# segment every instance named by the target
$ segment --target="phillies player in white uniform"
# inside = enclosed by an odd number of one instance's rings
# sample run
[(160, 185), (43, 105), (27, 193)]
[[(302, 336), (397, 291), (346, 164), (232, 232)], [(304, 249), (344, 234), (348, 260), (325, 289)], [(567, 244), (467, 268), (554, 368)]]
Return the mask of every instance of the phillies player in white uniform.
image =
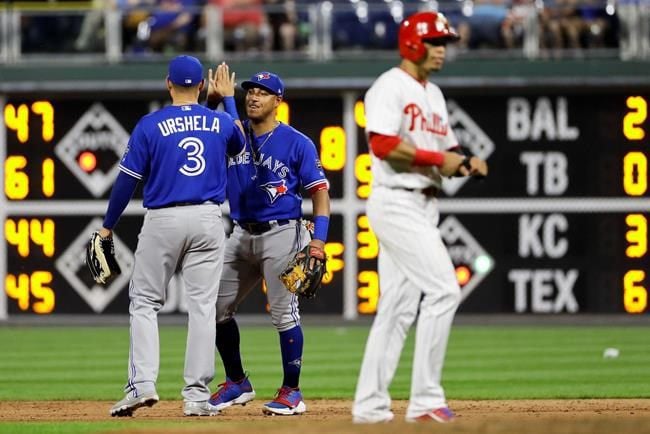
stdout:
[(442, 68), (445, 57), (446, 43), (460, 39), (441, 13), (419, 12), (401, 22), (398, 39), (402, 62), (379, 77), (365, 95), (366, 127), (372, 158), (373, 190), (367, 202), (367, 214), (380, 245), (378, 264), (381, 291), (377, 314), (368, 338), (353, 405), (353, 420), (358, 423), (388, 422), (394, 418), (388, 389), (394, 375), (408, 330), (417, 317), (417, 326), (410, 399), (406, 415), (406, 421), (427, 421), (450, 422), (455, 416), (448, 407), (440, 382), (447, 342), (453, 317), (460, 301), (460, 290), (452, 263), (437, 227), (439, 216), (436, 196), (441, 187), (442, 177), (457, 176), (487, 176), (487, 165), (481, 158), (463, 156), (449, 121), (445, 100), (439, 87), (428, 81), (429, 74)]

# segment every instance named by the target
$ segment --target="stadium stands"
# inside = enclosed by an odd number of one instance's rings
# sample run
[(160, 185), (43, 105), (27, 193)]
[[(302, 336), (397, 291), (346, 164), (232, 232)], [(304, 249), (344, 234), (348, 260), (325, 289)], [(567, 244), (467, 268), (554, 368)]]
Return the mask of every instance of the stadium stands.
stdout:
[[(387, 55), (396, 46), (398, 25), (402, 18), (418, 10), (437, 10), (445, 13), (463, 37), (456, 56), (563, 57), (607, 56), (628, 59), (650, 59), (650, 4), (645, 0), (465, 0), (326, 0), (98, 0), (73, 2), (8, 0), (0, 8), (0, 63), (13, 63), (55, 57), (66, 52), (66, 60), (105, 57), (112, 62), (171, 54), (181, 51), (204, 53), (213, 58), (226, 52), (233, 56), (254, 58), (260, 54), (282, 51), (284, 57), (326, 59), (355, 55), (370, 50), (377, 56)], [(253, 6), (256, 16), (244, 27), (232, 23), (234, 16), (250, 16)]]

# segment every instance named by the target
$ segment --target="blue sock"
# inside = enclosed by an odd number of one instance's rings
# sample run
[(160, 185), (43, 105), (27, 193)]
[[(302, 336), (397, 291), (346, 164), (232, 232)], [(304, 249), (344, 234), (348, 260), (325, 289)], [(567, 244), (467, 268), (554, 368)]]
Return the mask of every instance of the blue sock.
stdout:
[(293, 328), (279, 333), (282, 357), (283, 370), (284, 374), (283, 385), (293, 388), (298, 388), (302, 361), (303, 343), (303, 334), (300, 325)]
[(245, 376), (243, 369), (240, 352), (240, 336), (238, 326), (234, 318), (226, 322), (216, 325), (216, 345), (222, 360), (227, 377), (236, 382), (242, 380)]

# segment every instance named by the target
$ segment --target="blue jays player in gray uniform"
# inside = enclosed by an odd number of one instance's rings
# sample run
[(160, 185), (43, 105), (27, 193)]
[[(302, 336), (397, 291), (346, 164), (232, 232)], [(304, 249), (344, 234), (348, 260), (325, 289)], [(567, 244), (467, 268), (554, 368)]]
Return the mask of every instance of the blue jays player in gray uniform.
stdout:
[(133, 274), (129, 285), (130, 307), (130, 346), (126, 395), (110, 409), (111, 416), (130, 416), (138, 407), (154, 405), (159, 399), (156, 388), (159, 365), (159, 343), (157, 314), (165, 302), (165, 292), (170, 279), (176, 271), (181, 271), (186, 293), (189, 319), (184, 374), (185, 386), (181, 393), (185, 401), (183, 411), (186, 416), (218, 415), (218, 409), (208, 403), (210, 392), (208, 385), (215, 373), (213, 344), (215, 337), (214, 325), (219, 281), (222, 273), (225, 236), (220, 206), (225, 201), (226, 189), (227, 155), (237, 155), (243, 151), (244, 138), (240, 128), (228, 113), (217, 113), (198, 104), (198, 97), (204, 86), (202, 65), (195, 57), (177, 56), (170, 63), (166, 82), (173, 104), (140, 118), (133, 131), (119, 166), (120, 172), (113, 187), (100, 236), (112, 237), (112, 230), (128, 203), (139, 181), (144, 181), (144, 206), (147, 210), (137, 244)]
[[(278, 76), (269, 72), (260, 72), (241, 84), (246, 91), (245, 103), (248, 120), (242, 122), (247, 141), (245, 152), (228, 159), (228, 194), (231, 216), (235, 223), (233, 232), (226, 244), (224, 267), (217, 304), (217, 331), (216, 344), (225, 368), (226, 380), (209, 401), (221, 410), (237, 403), (242, 405), (255, 398), (255, 392), (243, 368), (240, 352), (240, 334), (234, 315), (237, 306), (264, 278), (272, 322), (279, 334), (284, 379), (275, 399), (263, 405), (263, 413), (270, 415), (294, 415), (303, 413), (307, 410), (298, 384), (302, 362), (303, 340), (297, 297), (285, 288), (278, 277), (291, 258), (307, 244), (324, 256), (323, 250), (327, 236), (330, 208), (328, 182), (324, 174), (314, 143), (306, 136), (290, 126), (276, 120), (277, 109), (284, 95), (284, 84)], [(216, 94), (224, 97), (224, 105), (228, 114), (238, 117), (234, 101), (234, 74), (230, 75), (227, 64), (220, 64), (216, 73)], [(311, 193), (315, 228), (313, 237), (301, 222), (302, 188)], [(208, 93), (210, 99), (212, 86)]]

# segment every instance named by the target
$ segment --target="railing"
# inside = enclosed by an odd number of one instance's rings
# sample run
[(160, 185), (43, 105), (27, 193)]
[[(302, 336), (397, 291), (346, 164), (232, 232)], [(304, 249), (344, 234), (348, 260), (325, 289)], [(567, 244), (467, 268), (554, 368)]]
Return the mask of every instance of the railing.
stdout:
[[(463, 37), (462, 43), (450, 47), (450, 57), (512, 57), (516, 58), (617, 57), (624, 59), (650, 59), (650, 2), (646, 0), (627, 0), (617, 3), (612, 0), (582, 0), (571, 6), (551, 6), (540, 0), (515, 0), (507, 5), (501, 0), (462, 0), (432, 1), (363, 0), (306, 2), (224, 9), (211, 4), (174, 11), (148, 6), (120, 9), (105, 0), (95, 0), (92, 4), (40, 3), (6, 3), (0, 7), (0, 63), (9, 64), (34, 61), (77, 63), (104, 61), (111, 63), (153, 60), (178, 52), (194, 53), (211, 61), (246, 59), (306, 59), (320, 61), (357, 57), (394, 57), (399, 23), (405, 17), (419, 10), (435, 10), (444, 12)], [(183, 18), (187, 23), (176, 26)]]

